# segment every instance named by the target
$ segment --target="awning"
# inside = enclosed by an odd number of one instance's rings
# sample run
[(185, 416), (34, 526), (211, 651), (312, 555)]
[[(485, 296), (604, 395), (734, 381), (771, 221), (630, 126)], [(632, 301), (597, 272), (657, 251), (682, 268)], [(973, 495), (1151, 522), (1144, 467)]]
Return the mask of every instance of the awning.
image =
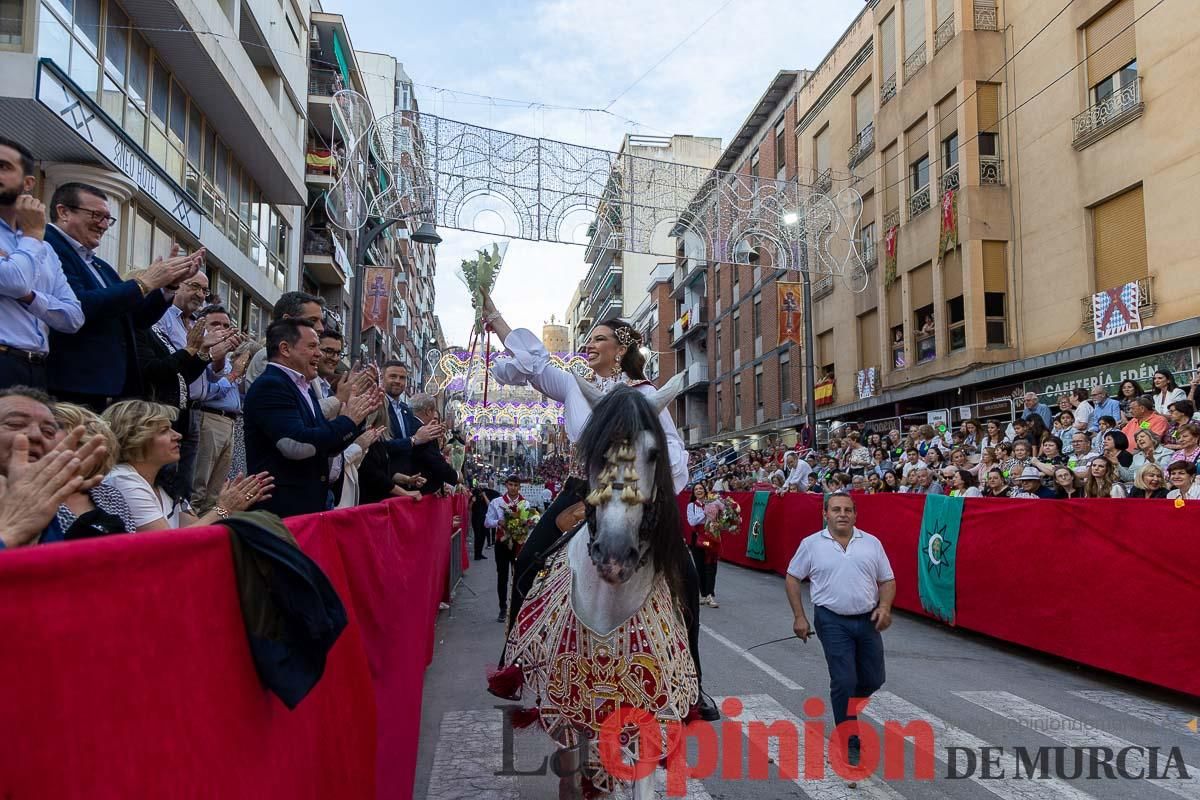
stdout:
[(335, 27), (332, 31), (333, 47), (334, 54), (340, 70), (344, 83), (343, 85), (349, 90), (352, 86), (348, 66), (343, 47), (337, 30)]

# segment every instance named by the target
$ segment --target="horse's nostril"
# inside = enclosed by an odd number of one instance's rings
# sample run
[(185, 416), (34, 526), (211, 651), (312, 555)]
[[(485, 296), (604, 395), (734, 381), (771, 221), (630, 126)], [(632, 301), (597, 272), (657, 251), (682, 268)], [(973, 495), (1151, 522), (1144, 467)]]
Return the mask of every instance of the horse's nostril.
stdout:
[(638, 552), (636, 548), (630, 548), (626, 555), (626, 560), (632, 562), (636, 561), (638, 557)]

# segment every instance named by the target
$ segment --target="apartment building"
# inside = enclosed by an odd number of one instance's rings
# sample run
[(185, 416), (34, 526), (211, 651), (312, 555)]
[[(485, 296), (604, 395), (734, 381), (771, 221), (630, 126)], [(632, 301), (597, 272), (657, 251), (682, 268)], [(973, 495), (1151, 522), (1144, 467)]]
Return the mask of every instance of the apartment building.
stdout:
[(40, 163), (38, 194), (48, 203), (55, 188), (66, 181), (85, 181), (107, 192), (115, 222), (105, 236), (99, 255), (123, 273), (143, 268), (177, 243), (188, 252), (205, 246), (210, 289), (221, 296), (236, 324), (257, 336), (263, 332), (270, 309), (282, 291), (299, 286), (301, 207), (306, 197), (304, 177), (304, 107), (308, 10), (291, 0), (200, 0), (191, 4), (162, 0), (76, 0), (69, 2), (19, 0), (5, 5), (0, 37), (0, 71), (5, 77), (0, 104), (0, 130), (29, 146)]
[[(944, 409), (952, 425), (984, 404), (1030, 389), (1055, 393), (1072, 381), (1054, 377), (1083, 369), (1097, 376), (1150, 375), (1158, 362), (1189, 374), (1196, 367), (1187, 341), (1200, 330), (1200, 234), (1189, 220), (1181, 165), (1200, 156), (1200, 139), (1179, 133), (1195, 110), (1184, 98), (1200, 74), (1200, 22), (1180, 8), (1107, 0), (1073, 2), (1064, 14), (1032, 0), (883, 0), (868, 7), (852, 28), (870, 22), (870, 39), (844, 38), (828, 62), (841, 65), (825, 84), (815, 76), (803, 90), (796, 134), (802, 170), (832, 170), (831, 188), (851, 185), (864, 195), (864, 211), (854, 239), (872, 268), (868, 290), (857, 294), (836, 277), (821, 280), (813, 315), (816, 362), (835, 377), (834, 401), (817, 415), (827, 419), (890, 418)], [(1093, 326), (1093, 296), (1136, 282), (1145, 330), (1097, 340)], [(887, 263), (889, 230), (894, 235), (894, 272)], [(956, 215), (957, 241), (942, 238)]]
[[(623, 226), (635, 197), (639, 194), (661, 194), (662, 187), (626, 185), (619, 170), (613, 170), (597, 211), (598, 224), (593, 224), (585, 254), (588, 271), (579, 288), (580, 302), (569, 307), (567, 316), (575, 322), (572, 330), (577, 346), (585, 342), (593, 327), (604, 320), (615, 317), (628, 319), (642, 302), (644, 287), (662, 259), (662, 255), (629, 252), (619, 249), (624, 234)], [(705, 168), (711, 167), (720, 151), (720, 139), (682, 135), (663, 137), (626, 134), (618, 153), (617, 165), (624, 157), (649, 159)], [(669, 226), (664, 224), (654, 231), (649, 249), (652, 253), (667, 254), (674, 252)], [(672, 202), (681, 206), (691, 199), (681, 195)]]
[(646, 378), (661, 386), (676, 374), (674, 353), (671, 347), (671, 338), (676, 315), (676, 303), (672, 295), (674, 262), (660, 262), (650, 274), (644, 297), (629, 319), (634, 328), (642, 336), (642, 346), (646, 354)]

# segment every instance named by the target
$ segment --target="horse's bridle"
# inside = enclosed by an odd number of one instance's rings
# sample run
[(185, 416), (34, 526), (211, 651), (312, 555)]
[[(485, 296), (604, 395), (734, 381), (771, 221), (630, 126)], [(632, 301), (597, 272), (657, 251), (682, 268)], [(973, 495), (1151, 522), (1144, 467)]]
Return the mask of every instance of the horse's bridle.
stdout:
[(626, 441), (612, 445), (606, 455), (606, 465), (597, 478), (601, 485), (586, 495), (584, 522), (588, 527), (588, 557), (593, 555), (594, 540), (593, 534), (596, 529), (596, 511), (598, 507), (617, 498), (629, 505), (641, 505), (645, 507), (639, 528), (637, 540), (640, 552), (637, 568), (641, 569), (649, 562), (650, 550), (646, 534), (657, 527), (658, 519), (654, 503), (657, 497), (657, 485), (653, 485), (648, 499), (640, 490), (638, 473), (633, 465), (636, 460), (636, 450)]

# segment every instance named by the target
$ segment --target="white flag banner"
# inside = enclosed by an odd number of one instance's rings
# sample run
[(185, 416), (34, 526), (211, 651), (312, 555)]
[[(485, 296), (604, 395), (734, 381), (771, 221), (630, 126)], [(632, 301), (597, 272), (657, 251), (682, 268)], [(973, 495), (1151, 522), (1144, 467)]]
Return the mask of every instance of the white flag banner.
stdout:
[(1098, 341), (1142, 329), (1140, 314), (1140, 288), (1138, 282), (1134, 281), (1119, 287), (1095, 293), (1092, 297), (1093, 321), (1094, 338)]

